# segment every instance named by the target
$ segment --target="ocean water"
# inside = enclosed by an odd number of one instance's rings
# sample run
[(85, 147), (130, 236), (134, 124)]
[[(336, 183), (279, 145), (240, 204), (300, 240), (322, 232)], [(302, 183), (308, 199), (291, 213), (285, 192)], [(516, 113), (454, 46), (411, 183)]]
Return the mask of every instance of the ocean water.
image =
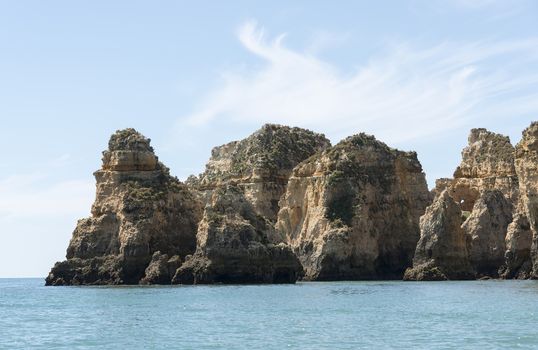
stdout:
[(0, 349), (490, 349), (538, 349), (538, 281), (396, 282), (346, 282), (300, 283), (293, 285), (100, 287), (44, 287), (43, 279), (0, 279)]

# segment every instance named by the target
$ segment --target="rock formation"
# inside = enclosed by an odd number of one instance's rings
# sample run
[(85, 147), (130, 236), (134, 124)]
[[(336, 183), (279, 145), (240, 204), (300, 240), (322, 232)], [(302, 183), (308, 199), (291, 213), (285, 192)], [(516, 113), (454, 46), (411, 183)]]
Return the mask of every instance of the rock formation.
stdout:
[[(525, 246), (525, 242), (527, 238), (525, 232), (526, 224), (528, 221), (528, 226), (532, 235), (532, 241), (530, 255), (532, 266), (532, 271), (530, 276), (533, 278), (538, 278), (538, 122), (533, 122), (528, 128), (524, 130), (522, 140), (516, 145), (515, 160), (515, 165), (519, 180), (520, 201), (518, 207), (519, 210), (517, 218), (524, 223), (523, 228), (520, 232), (524, 234), (520, 239), (519, 246)], [(508, 251), (508, 255), (514, 252)]]
[(506, 245), (505, 260), (504, 264), (500, 267), (499, 272), (500, 276), (504, 278), (509, 278), (526, 279), (530, 277), (532, 267), (530, 254), (532, 241), (532, 234), (528, 220), (522, 208), (519, 207), (515, 212), (513, 221), (509, 224), (505, 240)]
[(245, 139), (214, 148), (205, 171), (198, 176), (191, 176), (184, 185), (157, 159), (149, 140), (133, 129), (118, 130), (110, 139), (108, 150), (103, 152), (102, 168), (94, 173), (96, 180), (96, 198), (91, 210), (91, 217), (79, 220), (67, 249), (66, 260), (55, 264), (45, 281), (48, 285), (110, 284), (293, 283), (303, 276), (307, 280), (342, 280), (385, 279), (434, 280), (483, 278), (538, 278), (538, 125), (535, 121), (524, 131), (522, 139), (514, 149), (507, 137), (481, 129), (472, 129), (460, 163), (452, 179), (438, 179), (432, 194), (427, 189), (424, 173), (415, 153), (395, 150), (365, 133), (349, 137), (332, 147), (324, 136), (304, 129), (268, 124)]
[(258, 214), (274, 222), (279, 209), (278, 204), (280, 198), (285, 191), (288, 180), (293, 168), (300, 162), (331, 145), (324, 135), (315, 133), (304, 129), (271, 124), (267, 124), (244, 140), (231, 142), (213, 149), (205, 171), (197, 177), (190, 177), (188, 184), (199, 190), (205, 203), (210, 203), (212, 191), (228, 184), (236, 184)]
[(482, 128), (472, 129), (468, 138), (469, 145), (462, 152), (462, 161), (455, 171), (453, 179), (441, 179), (437, 180), (434, 192), (439, 195), (445, 188), (449, 188), (449, 193), (461, 207), (463, 211), (472, 211), (474, 204), (483, 192), (490, 190), (499, 190), (513, 203), (517, 201), (518, 195), (518, 180), (514, 165), (514, 149), (507, 136), (494, 133)]
[(285, 194), (281, 200), (277, 228), (297, 254), (305, 270), (305, 280), (344, 280), (401, 278), (406, 267), (410, 265), (419, 233), (418, 220), (430, 200), (424, 174), (414, 152), (404, 152), (393, 149), (371, 136), (361, 134), (347, 138), (335, 146), (313, 156), (301, 163), (294, 169)]
[(500, 190), (488, 190), (476, 201), (470, 215), (462, 225), (463, 230), (468, 237), (469, 260), (477, 274), (477, 277), (498, 277), (498, 271), (500, 266), (504, 263), (506, 247), (505, 238), (508, 226), (512, 220), (513, 206)]
[[(97, 184), (96, 198), (91, 211), (92, 216), (78, 221), (67, 251), (67, 260), (56, 264), (45, 281), (49, 285), (90, 284), (136, 284), (141, 280), (155, 252), (169, 256), (183, 257), (194, 252), (196, 240), (196, 228), (201, 216), (200, 203), (187, 187), (169, 174), (169, 170), (156, 157), (148, 139), (132, 129), (118, 131), (110, 138), (108, 150), (103, 152), (103, 167), (94, 173)], [(148, 276), (148, 281), (159, 283), (170, 283), (170, 279), (155, 280)]]
[(205, 172), (197, 178), (189, 178), (189, 184), (199, 190), (206, 206), (198, 229), (196, 254), (188, 257), (185, 263), (177, 272), (173, 283), (294, 283), (302, 273), (302, 268), (297, 258), (273, 228), (278, 210), (278, 202), (286, 187), (291, 171), (296, 164), (317, 152), (330, 146), (329, 141), (322, 135), (298, 128), (267, 124), (248, 138), (214, 148)]
[(235, 185), (225, 185), (212, 191), (212, 196), (205, 210), (198, 232), (196, 253), (192, 256), (188, 256), (186, 262), (178, 269), (173, 282), (185, 284), (226, 283), (294, 283), (302, 275), (302, 268), (297, 258), (289, 247), (274, 240), (274, 228), (269, 220), (256, 213), (252, 204), (246, 198), (241, 188)]
[(406, 270), (404, 280), (438, 280), (461, 279), (474, 279), (474, 272), (469, 261), (469, 254), (467, 248), (467, 237), (462, 228), (462, 217), (460, 207), (448, 193), (445, 189), (426, 210), (425, 214), (420, 219), (420, 230), (421, 234), (413, 260), (413, 267)]

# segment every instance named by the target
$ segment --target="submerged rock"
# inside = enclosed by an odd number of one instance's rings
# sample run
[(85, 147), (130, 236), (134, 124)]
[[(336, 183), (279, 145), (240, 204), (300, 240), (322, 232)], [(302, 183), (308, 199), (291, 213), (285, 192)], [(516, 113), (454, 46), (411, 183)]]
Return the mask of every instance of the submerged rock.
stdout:
[(425, 176), (414, 152), (404, 152), (393, 149), (371, 136), (361, 134), (347, 138), (335, 146), (313, 156), (301, 163), (294, 169), (281, 203), (276, 226), (298, 256), (305, 270), (305, 280), (344, 280), (401, 278), (406, 267), (410, 266), (412, 257), (419, 234), (418, 219), (431, 199), (426, 185)]
[(420, 219), (420, 238), (418, 242), (413, 260), (413, 267), (405, 271), (404, 280), (439, 280), (474, 279), (474, 272), (469, 261), (469, 253), (467, 247), (467, 237), (462, 228), (462, 215), (460, 207), (445, 190), (439, 194), (432, 204), (427, 208), (425, 213)]
[(103, 152), (103, 167), (94, 173), (97, 183), (96, 199), (92, 207), (92, 216), (78, 221), (67, 250), (67, 261), (55, 264), (46, 280), (46, 285), (71, 284), (137, 284), (144, 275), (146, 268), (155, 252), (183, 257), (194, 252), (196, 240), (195, 236), (197, 224), (201, 216), (200, 203), (187, 187), (169, 174), (169, 170), (156, 157), (148, 139), (133, 129), (126, 129), (117, 132), (110, 138), (108, 150)]

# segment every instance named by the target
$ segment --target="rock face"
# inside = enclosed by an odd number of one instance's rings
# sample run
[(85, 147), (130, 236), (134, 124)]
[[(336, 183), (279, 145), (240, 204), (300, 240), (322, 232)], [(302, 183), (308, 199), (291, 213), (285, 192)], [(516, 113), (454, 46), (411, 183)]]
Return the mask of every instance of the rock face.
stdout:
[(198, 189), (201, 193), (206, 204), (210, 202), (213, 191), (228, 184), (236, 184), (257, 213), (272, 221), (276, 221), (276, 217), (279, 209), (278, 204), (280, 198), (285, 191), (288, 180), (293, 168), (300, 162), (317, 152), (330, 147), (330, 142), (322, 135), (304, 129), (270, 124), (266, 124), (259, 130), (244, 140), (231, 142), (213, 149), (204, 173), (200, 174), (198, 178), (191, 177), (189, 184)]
[(506, 244), (505, 261), (504, 265), (502, 265), (499, 272), (501, 277), (506, 278), (526, 279), (530, 277), (532, 267), (530, 254), (532, 241), (532, 234), (528, 220), (522, 209), (518, 208), (515, 213), (513, 221), (508, 227), (505, 240)]
[(471, 211), (476, 201), (486, 190), (499, 190), (513, 203), (517, 202), (518, 194), (518, 179), (514, 164), (514, 149), (508, 137), (479, 128), (471, 130), (468, 140), (469, 144), (462, 152), (462, 161), (455, 171), (453, 179), (437, 179), (435, 193), (438, 194), (448, 187), (450, 195), (460, 204), (463, 211)]
[[(67, 261), (56, 263), (46, 280), (47, 285), (92, 284), (136, 284), (141, 280), (155, 252), (171, 256), (183, 257), (195, 251), (196, 229), (201, 216), (200, 203), (187, 187), (169, 174), (169, 170), (156, 157), (148, 139), (132, 129), (126, 129), (117, 132), (110, 138), (108, 151), (103, 152), (103, 167), (94, 173), (97, 183), (96, 198), (91, 210), (92, 216), (79, 221), (67, 250)], [(170, 283), (170, 280), (159, 279), (159, 283)]]
[(498, 277), (498, 268), (504, 264), (506, 247), (505, 238), (508, 226), (512, 220), (512, 213), (513, 209), (512, 205), (506, 198), (500, 190), (493, 190), (484, 192), (482, 196), (476, 201), (471, 213), (462, 226), (463, 230), (468, 237), (469, 258), (471, 264), (476, 272), (478, 277), (488, 276), (489, 277)]
[(293, 167), (313, 154), (330, 146), (329, 142), (324, 136), (302, 129), (268, 124), (244, 140), (233, 142), (213, 149), (211, 157), (206, 167), (206, 171), (197, 178), (191, 178), (188, 183), (199, 191), (205, 204), (204, 216), (198, 228), (196, 253), (188, 258), (174, 278), (174, 283), (294, 283), (302, 274), (302, 267), (293, 252), (284, 243), (273, 227), (278, 210), (278, 202), (284, 191)]
[(467, 247), (467, 237), (461, 226), (462, 218), (460, 206), (452, 198), (445, 189), (426, 210), (425, 214), (420, 218), (420, 226), (421, 234), (413, 260), (413, 267), (407, 270), (404, 276), (404, 280), (438, 280), (461, 279), (474, 279), (474, 272), (469, 261), (469, 253)]
[(210, 203), (206, 207), (203, 218), (199, 226), (197, 240), (197, 250), (193, 256), (188, 256), (186, 262), (178, 269), (173, 282), (185, 284), (224, 283), (294, 283), (302, 275), (302, 268), (297, 258), (289, 247), (282, 243), (275, 241), (274, 229), (270, 221), (256, 213), (252, 204), (246, 199), (241, 188), (235, 185), (226, 185), (213, 191)]
[(103, 152), (102, 168), (94, 173), (96, 180), (96, 198), (89, 218), (79, 220), (67, 249), (66, 260), (55, 264), (45, 281), (47, 285), (109, 284), (292, 283), (303, 277), (307, 280), (349, 280), (382, 279), (435, 280), (485, 278), (538, 278), (538, 125), (535, 121), (524, 131), (522, 139), (514, 149), (507, 137), (481, 129), (472, 129), (454, 178), (439, 179), (431, 194), (427, 188), (424, 173), (415, 153), (395, 150), (365, 134), (351, 136), (332, 147), (324, 136), (304, 129), (268, 124), (245, 139), (214, 148), (204, 173), (189, 178), (186, 185), (177, 180), (157, 158), (149, 140), (133, 129), (118, 130), (110, 139), (108, 150)]
[(335, 146), (315, 155), (301, 163), (294, 169), (285, 194), (281, 199), (276, 228), (302, 261), (306, 280), (344, 280), (401, 278), (406, 267), (410, 265), (419, 233), (418, 219), (430, 200), (424, 174), (414, 152), (402, 152), (388, 147), (371, 136), (360, 134), (346, 139)]
[(538, 122), (533, 122), (523, 133), (522, 140), (516, 145), (516, 157), (515, 164), (517, 173), (519, 178), (520, 202), (518, 208), (520, 211), (518, 214), (525, 217), (524, 221), (527, 219), (532, 237), (532, 242), (530, 254), (532, 265), (532, 269), (531, 278), (538, 278)]
[(177, 270), (181, 265), (181, 258), (177, 255), (170, 257), (166, 254), (162, 254), (158, 251), (153, 254), (151, 261), (145, 271), (145, 276), (140, 280), (140, 284), (170, 284)]

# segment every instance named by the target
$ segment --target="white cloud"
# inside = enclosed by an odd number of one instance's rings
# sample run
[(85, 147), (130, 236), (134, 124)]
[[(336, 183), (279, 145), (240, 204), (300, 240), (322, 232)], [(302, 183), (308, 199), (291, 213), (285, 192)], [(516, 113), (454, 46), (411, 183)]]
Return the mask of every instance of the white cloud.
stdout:
[[(538, 40), (534, 39), (507, 42), (489, 41), (469, 43), (443, 43), (433, 47), (417, 48), (410, 45), (387, 45), (383, 52), (377, 52), (366, 62), (359, 62), (355, 71), (348, 75), (336, 65), (324, 61), (310, 53), (291, 49), (284, 45), (285, 33), (270, 40), (262, 29), (250, 20), (238, 30), (239, 40), (249, 52), (263, 60), (263, 65), (239, 72), (223, 71), (221, 84), (201, 99), (199, 108), (181, 120), (189, 124), (206, 124), (217, 119), (240, 123), (250, 122), (257, 124), (272, 122), (302, 126), (325, 132), (334, 141), (348, 135), (362, 131), (373, 133), (382, 140), (393, 143), (411, 140), (467, 125), (480, 118), (507, 117), (496, 112), (506, 110), (505, 106), (517, 101), (519, 111), (536, 112), (536, 101), (538, 97), (538, 73), (534, 68), (538, 63)], [(518, 90), (517, 100), (512, 94)]]

